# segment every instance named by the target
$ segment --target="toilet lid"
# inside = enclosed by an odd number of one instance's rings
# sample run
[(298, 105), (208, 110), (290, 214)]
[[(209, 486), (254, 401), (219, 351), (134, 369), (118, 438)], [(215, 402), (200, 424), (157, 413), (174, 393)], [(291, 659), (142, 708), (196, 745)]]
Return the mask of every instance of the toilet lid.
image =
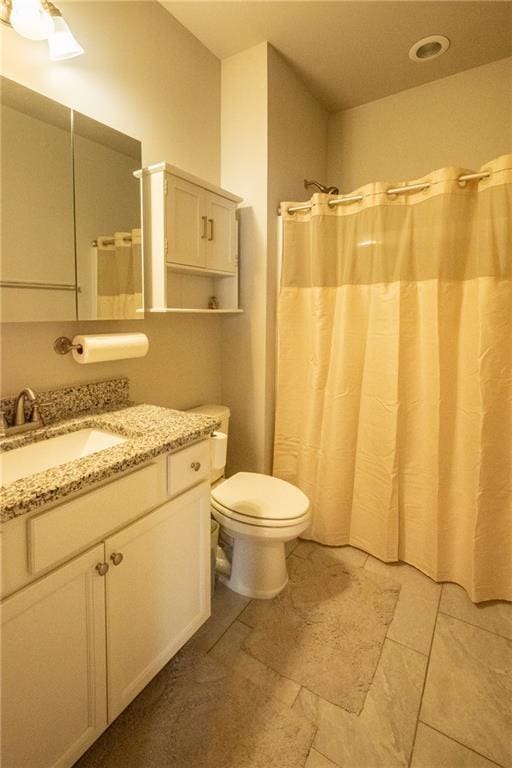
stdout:
[(257, 473), (240, 472), (213, 488), (211, 494), (212, 504), (225, 514), (231, 512), (235, 513), (236, 517), (249, 518), (256, 524), (266, 521), (272, 522), (283, 521), (293, 522), (307, 514), (309, 507), (309, 501), (306, 495), (292, 484), (277, 478)]

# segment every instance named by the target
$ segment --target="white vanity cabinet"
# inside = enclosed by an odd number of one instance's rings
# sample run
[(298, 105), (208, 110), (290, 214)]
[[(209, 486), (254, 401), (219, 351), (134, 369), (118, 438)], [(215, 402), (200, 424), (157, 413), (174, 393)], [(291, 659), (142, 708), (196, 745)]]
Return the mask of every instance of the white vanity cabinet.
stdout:
[[(27, 583), (2, 601), (2, 768), (69, 768), (191, 636), (210, 615), (209, 487), (208, 441), (202, 441), (169, 456), (160, 456), (152, 463), (41, 513), (5, 524), (3, 550), (25, 551), (23, 567)], [(62, 546), (56, 546), (50, 534), (54, 525), (67, 526), (59, 540), (69, 540), (73, 557), (64, 564)], [(128, 494), (135, 498), (134, 483), (147, 489), (147, 506), (135, 508)], [(187, 464), (201, 465), (199, 471), (182, 472), (184, 456)], [(84, 552), (75, 554), (80, 535)], [(156, 487), (149, 489), (145, 483), (150, 478)], [(124, 521), (118, 515), (123, 507), (126, 511)], [(24, 576), (20, 567), (18, 581)]]
[(4, 601), (2, 607), (2, 744), (1, 765), (5, 768), (64, 768), (73, 764), (107, 726), (105, 635), (105, 598), (104, 581), (95, 570), (97, 563), (103, 561), (104, 546), (100, 544)]
[(114, 719), (192, 635), (209, 615), (209, 559), (204, 557), (209, 551), (209, 485), (199, 485), (106, 540), (106, 559), (111, 565), (106, 581), (107, 611), (108, 710), (110, 720)]
[[(143, 216), (146, 310), (153, 312), (179, 311), (198, 312), (238, 312), (238, 230), (236, 212), (240, 197), (165, 163), (158, 163), (135, 173), (141, 179)], [(218, 309), (209, 309), (209, 301), (213, 295), (218, 301)]]

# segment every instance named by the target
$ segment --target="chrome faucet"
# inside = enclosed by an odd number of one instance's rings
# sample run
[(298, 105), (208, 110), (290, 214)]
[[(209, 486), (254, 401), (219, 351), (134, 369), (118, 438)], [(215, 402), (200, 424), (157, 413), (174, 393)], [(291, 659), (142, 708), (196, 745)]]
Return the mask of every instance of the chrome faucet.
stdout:
[[(3, 425), (3, 431), (6, 436), (22, 432), (39, 428), (44, 426), (44, 421), (40, 413), (37, 394), (32, 389), (27, 387), (20, 392), (16, 400), (13, 426), (7, 424), (4, 416), (2, 421)], [(27, 399), (32, 405), (32, 409), (29, 421), (27, 422), (25, 416), (25, 403)]]

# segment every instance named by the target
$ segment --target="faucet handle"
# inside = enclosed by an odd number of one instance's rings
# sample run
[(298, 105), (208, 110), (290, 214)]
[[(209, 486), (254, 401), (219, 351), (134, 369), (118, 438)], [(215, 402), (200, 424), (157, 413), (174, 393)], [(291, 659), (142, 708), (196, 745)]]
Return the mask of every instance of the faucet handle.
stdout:
[(39, 409), (39, 404), (37, 400), (32, 403), (32, 410), (30, 420), (31, 423), (39, 423), (41, 426), (44, 425), (44, 422)]
[(5, 436), (7, 428), (9, 427), (9, 425), (3, 408), (0, 408), (0, 436)]

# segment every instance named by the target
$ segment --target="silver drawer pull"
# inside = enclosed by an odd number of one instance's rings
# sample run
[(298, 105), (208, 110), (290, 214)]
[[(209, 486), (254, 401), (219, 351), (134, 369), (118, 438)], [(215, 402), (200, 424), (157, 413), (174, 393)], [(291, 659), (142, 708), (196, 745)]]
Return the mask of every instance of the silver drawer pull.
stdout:
[(109, 567), (108, 563), (104, 562), (102, 563), (98, 563), (96, 566), (96, 570), (100, 576), (104, 576), (108, 573)]
[(113, 562), (114, 566), (118, 566), (122, 561), (124, 557), (122, 553), (118, 552), (110, 554), (110, 560)]
[(196, 472), (199, 471), (199, 470), (201, 466), (200, 462), (192, 462), (190, 466), (192, 467), (190, 468)]

